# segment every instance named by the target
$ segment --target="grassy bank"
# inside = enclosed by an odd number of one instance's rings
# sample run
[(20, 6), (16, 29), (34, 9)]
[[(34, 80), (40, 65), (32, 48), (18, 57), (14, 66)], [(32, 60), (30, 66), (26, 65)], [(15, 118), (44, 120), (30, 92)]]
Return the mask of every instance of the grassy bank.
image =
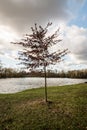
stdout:
[(86, 130), (87, 128), (87, 84), (78, 84), (80, 85), (75, 85), (56, 87), (49, 87), (48, 90), (48, 99), (54, 103), (48, 104), (48, 105), (44, 103), (44, 88), (41, 88), (28, 90), (14, 94), (0, 94), (0, 130)]

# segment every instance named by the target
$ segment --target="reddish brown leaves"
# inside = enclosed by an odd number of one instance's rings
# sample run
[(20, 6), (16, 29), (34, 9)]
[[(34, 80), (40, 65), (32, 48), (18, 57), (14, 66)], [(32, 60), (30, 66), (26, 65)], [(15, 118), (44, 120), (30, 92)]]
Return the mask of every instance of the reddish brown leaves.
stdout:
[(23, 61), (22, 63), (26, 65), (28, 69), (29, 68), (36, 68), (42, 66), (44, 66), (44, 64), (47, 66), (51, 64), (56, 64), (58, 62), (62, 61), (62, 57), (63, 57), (68, 53), (68, 49), (66, 49), (62, 51), (59, 50), (55, 52), (50, 54), (49, 52), (49, 48), (55, 44), (59, 43), (62, 40), (60, 39), (59, 38), (59, 29), (56, 30), (58, 31), (55, 31), (52, 35), (48, 36), (46, 36), (47, 32), (48, 32), (48, 28), (52, 25), (52, 23), (48, 23), (46, 27), (44, 28), (41, 26), (37, 26), (36, 22), (35, 24), (35, 28), (31, 27), (32, 33), (33, 34), (26, 34), (24, 38), (21, 42), (15, 42), (15, 44), (17, 44), (21, 45), (25, 48), (24, 51), (23, 51), (19, 53), (20, 55), (19, 59)]

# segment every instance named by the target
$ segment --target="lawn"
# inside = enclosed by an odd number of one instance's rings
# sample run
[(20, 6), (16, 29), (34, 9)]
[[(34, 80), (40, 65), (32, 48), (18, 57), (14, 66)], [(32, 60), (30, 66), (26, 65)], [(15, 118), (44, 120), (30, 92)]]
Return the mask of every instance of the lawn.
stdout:
[(13, 94), (0, 94), (0, 130), (86, 130), (87, 128), (87, 84), (77, 84), (79, 85), (75, 85), (52, 87), (48, 87), (48, 100), (53, 102), (49, 103), (45, 103), (44, 98), (44, 88), (40, 88), (27, 90)]

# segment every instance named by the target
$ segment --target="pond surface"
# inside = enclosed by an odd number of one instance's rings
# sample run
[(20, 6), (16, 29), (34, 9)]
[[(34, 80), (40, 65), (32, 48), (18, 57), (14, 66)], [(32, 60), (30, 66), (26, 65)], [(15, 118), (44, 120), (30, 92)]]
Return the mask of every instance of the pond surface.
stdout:
[[(13, 93), (28, 89), (35, 88), (44, 87), (44, 78), (9, 78), (5, 79), (0, 79), (0, 93)], [(77, 79), (63, 78), (48, 78), (47, 81), (48, 86), (59, 86), (66, 85), (75, 84), (87, 82), (87, 79)]]

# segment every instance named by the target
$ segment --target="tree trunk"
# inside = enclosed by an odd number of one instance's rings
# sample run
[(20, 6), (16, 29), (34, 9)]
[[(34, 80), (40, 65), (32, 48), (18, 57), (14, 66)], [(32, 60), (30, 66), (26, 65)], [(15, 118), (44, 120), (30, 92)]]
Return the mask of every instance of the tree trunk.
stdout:
[(46, 65), (44, 65), (44, 70), (45, 82), (45, 102), (47, 102), (47, 83), (46, 70)]

